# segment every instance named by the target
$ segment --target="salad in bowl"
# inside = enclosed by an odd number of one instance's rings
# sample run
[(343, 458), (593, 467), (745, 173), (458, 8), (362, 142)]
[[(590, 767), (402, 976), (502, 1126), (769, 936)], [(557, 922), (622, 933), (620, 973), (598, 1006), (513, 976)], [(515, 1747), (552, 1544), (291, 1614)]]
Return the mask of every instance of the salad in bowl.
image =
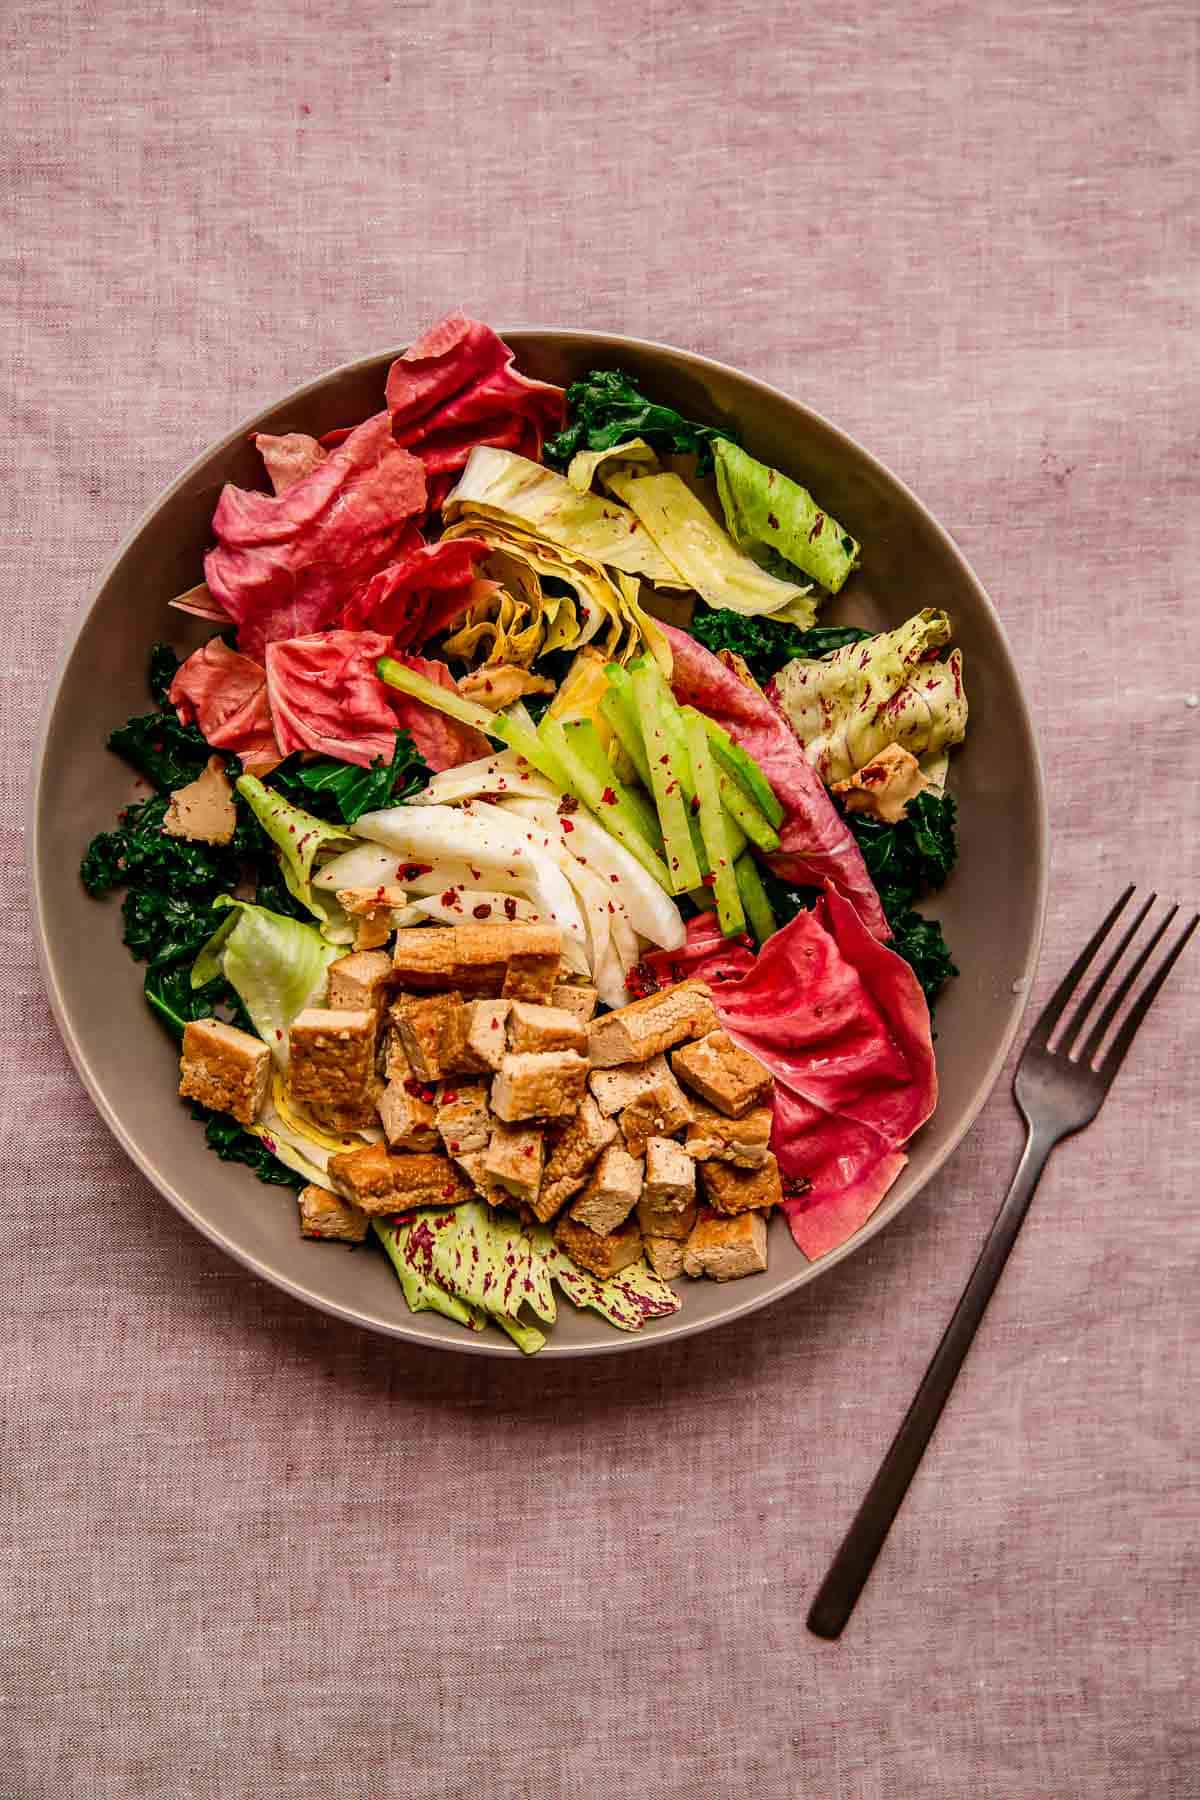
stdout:
[(271, 1183), (316, 1257), (373, 1244), (391, 1260), (408, 1305), (539, 1350), (563, 1300), (629, 1332), (686, 1307), (689, 1283), (761, 1276), (781, 1231), (814, 1261), (839, 1248), (877, 1209), (938, 1098), (929, 1009), (955, 969), (938, 924), (915, 904), (946, 880), (957, 855), (949, 756), (967, 730), (964, 671), (947, 614), (928, 607), (887, 632), (821, 622), (824, 601), (852, 590), (866, 546), (794, 477), (751, 456), (728, 426), (688, 419), (610, 367), (561, 388), (526, 376), (491, 328), (454, 313), (393, 362), (377, 412), (317, 438), (296, 430), (255, 437), (263, 484), (221, 490), (201, 582), (169, 603), (210, 629), (190, 656), (148, 645), (150, 707), (108, 738), (140, 778), (141, 793), (88, 847), (80, 873), (91, 895), (121, 892), (125, 944), (145, 966), (145, 998), (177, 1046), (180, 1096), (216, 1153)]

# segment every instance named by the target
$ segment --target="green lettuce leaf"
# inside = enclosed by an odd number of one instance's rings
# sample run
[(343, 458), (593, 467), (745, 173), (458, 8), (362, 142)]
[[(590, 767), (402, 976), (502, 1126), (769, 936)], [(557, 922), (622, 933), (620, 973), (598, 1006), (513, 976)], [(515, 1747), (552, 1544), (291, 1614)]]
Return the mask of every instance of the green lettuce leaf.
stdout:
[(257, 1034), (268, 1044), (279, 1067), (287, 1066), (289, 1026), (295, 1017), (324, 993), (329, 965), (344, 952), (324, 940), (317, 928), (229, 896), (220, 896), (213, 907), (232, 909), (232, 922), (224, 921), (196, 958), (191, 971), (191, 985), (198, 989), (222, 975), (240, 998)]
[(807, 490), (778, 471), (754, 459), (737, 445), (724, 440), (715, 446), (715, 466), (718, 490), (729, 533), (755, 560), (777, 569), (780, 558), (786, 567), (813, 578), (831, 593), (838, 593), (858, 562), (861, 546), (817, 504)]
[(632, 514), (607, 496), (579, 492), (561, 475), (516, 453), (481, 444), (473, 449), (458, 482), (442, 506), (447, 523), (464, 518), (489, 520), (531, 534), (589, 560), (675, 589), (683, 585), (677, 572)]
[(641, 1259), (613, 1277), (602, 1279), (579, 1267), (555, 1243), (550, 1228), (543, 1226), (532, 1231), (533, 1250), (545, 1261), (554, 1280), (576, 1307), (594, 1310), (620, 1330), (637, 1331), (651, 1318), (672, 1314), (680, 1309), (682, 1302), (673, 1289)]
[(919, 757), (963, 740), (968, 716), (960, 651), (954, 650), (944, 662), (934, 658), (951, 636), (950, 620), (944, 611), (927, 608), (896, 629), (837, 650), (820, 660), (790, 662), (774, 678), (774, 695), (801, 740), (807, 757), (827, 785), (844, 780), (871, 761), (887, 744), (897, 743)]
[(345, 915), (332, 896), (314, 889), (311, 880), (315, 857), (324, 847), (343, 849), (353, 846), (354, 836), (343, 827), (323, 820), (269, 789), (255, 777), (243, 774), (236, 783), (237, 791), (248, 804), (262, 828), (277, 846), (287, 889), (325, 926), (338, 928), (345, 935)]
[(677, 473), (641, 475), (619, 468), (605, 471), (606, 484), (631, 511), (677, 573), (677, 584), (693, 588), (709, 606), (725, 608), (746, 615), (769, 614), (803, 626), (812, 625), (816, 607), (810, 583), (782, 580), (764, 570), (737, 545)]

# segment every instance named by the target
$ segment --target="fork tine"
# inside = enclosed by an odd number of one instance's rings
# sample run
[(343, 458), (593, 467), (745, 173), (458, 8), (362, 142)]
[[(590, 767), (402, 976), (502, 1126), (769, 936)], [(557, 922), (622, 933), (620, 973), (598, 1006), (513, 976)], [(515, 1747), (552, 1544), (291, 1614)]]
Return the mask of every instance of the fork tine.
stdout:
[(1076, 1008), (1059, 1045), (1059, 1052), (1069, 1055), (1091, 1011), (1157, 899), (1157, 895), (1152, 892), (1120, 940), (1116, 947)]
[(1169, 910), (1105, 1006), (1087, 1040), (1079, 1051), (1077, 1061), (1089, 1065), (1098, 1051), (1106, 1033), (1124, 1000), (1132, 990), (1134, 984), (1158, 944), (1178, 913), (1179, 907), (1176, 903)]
[(1044, 1048), (1069, 999), (1103, 943), (1109, 931), (1135, 891), (1135, 885), (1131, 884), (1119, 898), (1097, 931), (1068, 971), (1042, 1012), (1028, 1043)]
[(1139, 1027), (1145, 1018), (1171, 970), (1200, 922), (1200, 914), (1193, 917), (1141, 996), (1131, 1010), (1096, 1073), (1107, 1083), (1111, 1083), (1127, 1052)]

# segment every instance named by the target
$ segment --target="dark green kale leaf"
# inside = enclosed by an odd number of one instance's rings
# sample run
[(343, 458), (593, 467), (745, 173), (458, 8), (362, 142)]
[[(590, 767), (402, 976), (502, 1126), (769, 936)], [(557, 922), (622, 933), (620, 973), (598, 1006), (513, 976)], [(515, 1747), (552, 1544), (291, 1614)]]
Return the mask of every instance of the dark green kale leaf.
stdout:
[(564, 469), (579, 450), (604, 451), (637, 436), (662, 452), (695, 453), (701, 474), (712, 469), (712, 442), (720, 437), (739, 441), (732, 430), (688, 420), (673, 409), (650, 401), (623, 372), (616, 370), (594, 370), (568, 387), (566, 398), (568, 425), (545, 445), (544, 460), (552, 466)]
[(913, 909), (913, 901), (942, 885), (957, 860), (955, 799), (926, 790), (907, 805), (907, 817), (893, 826), (865, 815), (849, 815), (847, 821), (861, 849), (893, 934), (892, 947), (911, 964), (931, 1005), (946, 979), (959, 972), (945, 943), (940, 922), (925, 917)]
[(308, 763), (291, 758), (268, 777), (268, 783), (290, 801), (329, 823), (354, 823), (363, 813), (395, 805), (425, 787), (432, 773), (416, 751), (409, 733), (398, 730), (390, 764), (377, 757), (368, 769), (327, 758)]
[(150, 653), (148, 671), (148, 684), (152, 697), (160, 708), (166, 708), (169, 689), (180, 666), (180, 659), (170, 646), (160, 641), (153, 645)]
[(764, 684), (784, 665), (798, 658), (813, 660), (871, 635), (868, 631), (852, 626), (819, 626), (803, 630), (793, 625), (766, 617), (748, 617), (727, 609), (714, 609), (698, 606), (689, 628), (692, 635), (715, 655), (727, 650), (742, 656), (757, 682)]
[(246, 1165), (261, 1181), (298, 1190), (306, 1185), (305, 1177), (289, 1168), (274, 1157), (257, 1137), (247, 1131), (228, 1115), (214, 1112), (194, 1102), (188, 1102), (190, 1109), (196, 1119), (206, 1120), (205, 1135), (207, 1144), (222, 1160)]
[(108, 747), (127, 761), (162, 793), (190, 783), (200, 775), (212, 752), (195, 725), (181, 725), (172, 711), (157, 711), (130, 719), (109, 735)]

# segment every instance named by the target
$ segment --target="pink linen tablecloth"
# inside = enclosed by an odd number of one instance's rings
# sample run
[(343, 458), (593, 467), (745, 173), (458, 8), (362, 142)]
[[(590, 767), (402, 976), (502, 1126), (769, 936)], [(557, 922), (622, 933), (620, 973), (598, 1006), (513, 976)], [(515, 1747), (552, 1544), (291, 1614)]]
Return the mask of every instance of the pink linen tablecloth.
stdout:
[(1197, 14), (1193, 4), (922, 4), (825, 8), (648, 0), (642, 6), (212, 0), (204, 7), (53, 0), (3, 9), (2, 340), (6, 403), (0, 957), (7, 1016), (0, 1079), (4, 1179), (0, 1537), (0, 1795), (5, 1800), (287, 1800), (304, 1794), (374, 1800), (792, 1800), (1181, 1800), (1198, 1795), (1196, 1469), (1197, 955), (1181, 968), (1096, 1127), (1056, 1157), (964, 1376), (851, 1628), (836, 1646), (805, 1634), (805, 1607), (946, 1321), (1014, 1161), (1019, 1131), (1005, 1082), (942, 1177), (870, 1248), (791, 1301), (706, 1339), (586, 1366), (496, 1364), (416, 1353), (299, 1309), (196, 1237), (134, 1173), (100, 1125), (59, 1044), (34, 969), (24, 898), (22, 813), (30, 745), (50, 672), (115, 542), (174, 473), (237, 418), (337, 360), (399, 341), (455, 303), (497, 322), (581, 323), (676, 341), (748, 369), (829, 414), (902, 474), (951, 530), (1002, 608), (1043, 736), (1055, 843), (1042, 994), (1127, 876), (1196, 899), (1200, 465), (1197, 460)]

